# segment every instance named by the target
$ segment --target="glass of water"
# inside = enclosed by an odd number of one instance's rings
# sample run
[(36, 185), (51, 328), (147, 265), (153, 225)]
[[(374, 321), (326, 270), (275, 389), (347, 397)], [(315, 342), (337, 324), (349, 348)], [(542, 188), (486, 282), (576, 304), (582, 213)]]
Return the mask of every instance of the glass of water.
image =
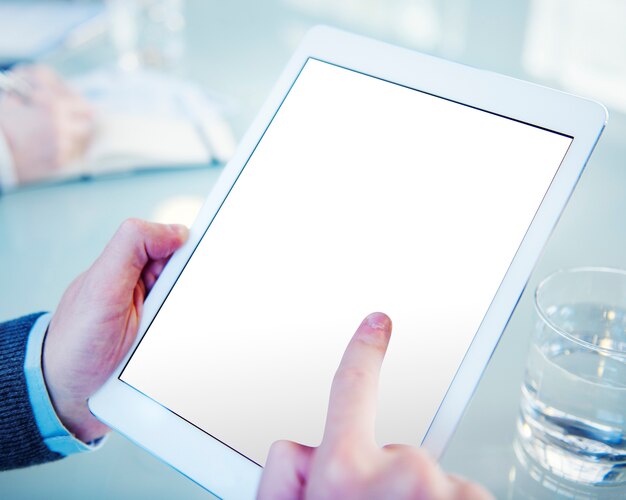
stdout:
[(554, 273), (539, 284), (535, 296), (537, 322), (530, 349), (522, 392), (520, 417), (518, 423), (516, 440), (520, 450), (555, 476), (584, 485), (625, 485), (626, 478), (626, 271), (604, 268), (577, 268)]

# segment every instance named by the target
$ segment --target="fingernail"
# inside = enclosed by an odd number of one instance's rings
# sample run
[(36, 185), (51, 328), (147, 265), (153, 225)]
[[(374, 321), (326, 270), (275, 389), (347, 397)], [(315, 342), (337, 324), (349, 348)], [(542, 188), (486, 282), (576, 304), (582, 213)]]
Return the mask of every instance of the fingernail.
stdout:
[(391, 329), (391, 321), (389, 317), (385, 314), (380, 312), (376, 312), (368, 315), (365, 319), (365, 323), (371, 328), (376, 330), (387, 331)]

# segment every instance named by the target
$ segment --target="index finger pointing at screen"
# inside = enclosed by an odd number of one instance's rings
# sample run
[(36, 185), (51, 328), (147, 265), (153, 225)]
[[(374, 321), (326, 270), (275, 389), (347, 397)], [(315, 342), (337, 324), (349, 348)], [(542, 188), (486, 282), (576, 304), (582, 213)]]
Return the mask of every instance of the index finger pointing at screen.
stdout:
[(372, 313), (364, 319), (351, 340), (344, 354), (332, 384), (328, 413), (322, 446), (335, 444), (340, 441), (356, 436), (360, 442), (374, 441), (374, 434), (379, 373), (388, 345), (392, 327), (391, 320), (383, 313)]

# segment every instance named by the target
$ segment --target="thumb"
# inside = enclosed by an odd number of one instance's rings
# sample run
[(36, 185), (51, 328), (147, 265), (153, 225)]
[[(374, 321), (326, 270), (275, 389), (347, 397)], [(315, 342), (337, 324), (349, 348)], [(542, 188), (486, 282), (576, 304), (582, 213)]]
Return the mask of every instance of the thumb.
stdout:
[(137, 219), (129, 219), (123, 222), (92, 267), (93, 273), (105, 282), (110, 280), (111, 278), (134, 284), (138, 281), (144, 268), (149, 261), (167, 259), (186, 241), (188, 234), (187, 227), (180, 225), (168, 225), (153, 223)]

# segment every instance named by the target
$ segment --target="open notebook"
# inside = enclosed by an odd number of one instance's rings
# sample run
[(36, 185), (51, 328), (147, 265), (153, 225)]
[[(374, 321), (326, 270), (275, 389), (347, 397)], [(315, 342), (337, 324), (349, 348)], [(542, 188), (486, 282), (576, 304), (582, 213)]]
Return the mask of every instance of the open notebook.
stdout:
[(55, 177), (91, 176), (143, 169), (155, 169), (200, 166), (226, 162), (234, 152), (235, 142), (231, 129), (222, 116), (218, 105), (197, 86), (165, 75), (142, 71), (129, 73), (114, 71), (101, 71), (73, 80), (72, 85), (95, 105), (96, 111), (95, 133), (91, 143), (82, 159), (60, 169)]

